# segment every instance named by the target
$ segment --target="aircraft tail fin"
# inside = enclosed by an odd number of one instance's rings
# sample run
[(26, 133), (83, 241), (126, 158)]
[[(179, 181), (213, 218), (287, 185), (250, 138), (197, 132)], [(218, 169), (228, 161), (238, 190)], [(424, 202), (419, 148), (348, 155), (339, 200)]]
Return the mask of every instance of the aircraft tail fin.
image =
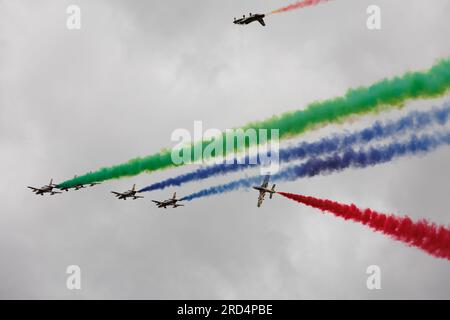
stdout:
[(176, 192), (174, 192), (172, 199), (176, 199)]
[(136, 184), (133, 184), (132, 191), (135, 191), (135, 188)]
[(51, 185), (49, 186), (53, 185), (53, 177), (50, 181), (49, 185)]
[(259, 18), (261, 19), (258, 19), (259, 23), (263, 26), (265, 26), (265, 22), (264, 22), (263, 18)]
[(275, 192), (276, 183), (275, 185), (274, 183), (271, 189), (272, 192), (270, 194), (270, 199), (272, 199), (273, 195)]

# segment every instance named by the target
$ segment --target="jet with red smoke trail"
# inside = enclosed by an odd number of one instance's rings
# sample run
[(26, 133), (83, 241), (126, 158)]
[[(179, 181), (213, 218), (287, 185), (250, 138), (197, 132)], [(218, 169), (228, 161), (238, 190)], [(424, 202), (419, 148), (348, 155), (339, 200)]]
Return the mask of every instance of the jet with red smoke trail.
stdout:
[(243, 25), (247, 25), (253, 22), (257, 21), (263, 26), (265, 26), (265, 22), (264, 20), (265, 14), (252, 14), (251, 12), (247, 18), (244, 14), (242, 18), (238, 19), (234, 18), (234, 19), (233, 23), (236, 24)]
[(275, 194), (276, 193), (275, 188), (276, 185), (274, 183), (271, 189), (267, 187), (269, 186), (268, 185), (270, 177), (271, 176), (267, 175), (264, 180), (262, 184), (259, 186), (253, 186), (253, 189), (259, 191), (258, 201), (257, 203), (257, 207), (259, 207), (263, 204), (262, 203), (264, 200), (266, 193), (269, 193), (270, 195), (270, 199), (272, 199), (274, 193)]

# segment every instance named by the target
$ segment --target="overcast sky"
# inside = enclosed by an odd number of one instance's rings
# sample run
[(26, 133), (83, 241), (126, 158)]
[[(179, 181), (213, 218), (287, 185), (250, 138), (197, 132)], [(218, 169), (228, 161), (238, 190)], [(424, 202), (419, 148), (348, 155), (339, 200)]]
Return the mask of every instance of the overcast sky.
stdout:
[[(180, 196), (239, 177), (242, 173), (144, 195), (146, 199), (118, 202), (108, 191), (126, 191), (134, 182), (140, 187), (190, 169), (183, 168), (107, 182), (94, 188), (51, 197), (35, 197), (25, 186), (41, 186), (53, 177), (57, 181), (173, 146), (169, 136), (177, 127), (193, 130), (194, 120), (202, 120), (206, 128), (227, 129), (287, 111), (304, 108), (310, 102), (342, 95), (348, 88), (371, 84), (383, 78), (427, 68), (450, 53), (448, 13), (450, 4), (447, 0), (424, 1), (416, 0), (337, 0), (310, 8), (269, 16), (265, 28), (256, 23), (243, 27), (232, 24), (233, 17), (249, 13), (266, 12), (288, 4), (289, 0), (106, 1), (96, 0), (51, 1), (0, 0), (0, 137), (2, 180), (0, 184), (0, 298), (103, 298), (198, 299), (234, 298), (238, 299), (369, 298), (450, 298), (450, 262), (438, 259), (354, 223), (348, 222), (276, 196), (256, 209), (256, 192), (241, 191), (193, 201), (176, 210), (157, 210), (149, 199), (165, 199), (175, 190)], [(389, 213), (408, 214), (414, 219), (427, 218), (441, 224), (449, 224), (450, 148), (443, 148), (424, 157), (405, 158), (370, 169), (356, 170), (280, 184), (280, 190), (328, 198)], [(349, 124), (332, 126), (300, 137), (307, 140), (335, 132), (363, 127), (378, 119), (396, 117), (410, 110), (428, 108), (444, 99), (408, 103), (404, 110), (356, 119)], [(82, 290), (72, 292), (66, 288), (66, 266), (76, 264), (82, 269)], [(366, 28), (366, 8), (372, 3), (381, 7), (382, 29), (374, 32)], [(376, 264), (382, 271), (381, 290), (366, 289), (366, 267)], [(81, 30), (66, 29), (66, 7), (76, 3), (81, 9)]]

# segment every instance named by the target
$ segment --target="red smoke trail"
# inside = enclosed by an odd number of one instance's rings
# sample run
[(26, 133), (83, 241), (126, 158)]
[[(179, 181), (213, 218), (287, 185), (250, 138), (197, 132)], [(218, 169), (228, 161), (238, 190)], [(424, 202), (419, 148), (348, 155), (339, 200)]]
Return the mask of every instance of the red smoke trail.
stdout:
[(431, 223), (424, 219), (414, 222), (408, 216), (401, 217), (379, 213), (370, 209), (360, 209), (353, 204), (349, 205), (343, 204), (329, 200), (294, 194), (289, 193), (279, 192), (280, 195), (306, 205), (325, 211), (333, 213), (335, 216), (344, 218), (346, 220), (352, 220), (367, 225), (374, 230), (381, 232), (399, 241), (401, 241), (411, 246), (415, 246), (436, 257), (450, 260), (450, 228)]
[(284, 12), (296, 9), (312, 6), (314, 6), (323, 2), (327, 2), (331, 0), (302, 0), (304, 1), (299, 1), (295, 3), (270, 12), (269, 14), (272, 14)]

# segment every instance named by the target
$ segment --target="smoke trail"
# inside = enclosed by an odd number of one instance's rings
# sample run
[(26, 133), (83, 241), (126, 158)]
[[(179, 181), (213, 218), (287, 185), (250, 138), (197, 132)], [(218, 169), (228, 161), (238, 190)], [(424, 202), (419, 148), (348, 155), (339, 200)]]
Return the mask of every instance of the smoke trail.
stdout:
[[(432, 124), (438, 124), (443, 125), (447, 123), (450, 112), (450, 102), (446, 102), (442, 107), (438, 108), (434, 107), (428, 111), (413, 111), (396, 121), (388, 121), (384, 123), (377, 121), (371, 126), (359, 131), (349, 134), (340, 134), (325, 138), (313, 143), (303, 142), (298, 145), (279, 150), (279, 159), (280, 163), (303, 159), (306, 157), (316, 157), (324, 154), (341, 151), (356, 144), (365, 143), (390, 137), (401, 134), (407, 131), (416, 131), (421, 130)], [(156, 190), (160, 190), (172, 186), (179, 186), (185, 183), (206, 179), (213, 176), (222, 175), (246, 169), (255, 167), (262, 163), (261, 156), (247, 156), (239, 161), (235, 158), (233, 163), (225, 163), (202, 167), (194, 171), (161, 181), (148, 186), (138, 192), (146, 192)]]
[(322, 3), (330, 1), (331, 0), (302, 0), (304, 1), (299, 1), (297, 2), (281, 8), (272, 11), (268, 14), (274, 14), (289, 11), (306, 7), (314, 6), (319, 4)]
[[(343, 170), (347, 168), (364, 168), (375, 165), (388, 162), (399, 157), (410, 155), (424, 154), (433, 150), (441, 146), (450, 144), (450, 130), (443, 133), (425, 134), (418, 137), (414, 134), (407, 142), (395, 142), (379, 147), (371, 147), (366, 150), (363, 148), (357, 151), (351, 148), (347, 148), (342, 155), (336, 153), (330, 156), (323, 158), (313, 158), (301, 164), (288, 167), (280, 171), (271, 177), (271, 181), (293, 181), (305, 177), (310, 177), (321, 174), (327, 174)], [(261, 182), (261, 176), (254, 176), (233, 181), (229, 183), (204, 189), (200, 191), (187, 196), (182, 199), (188, 201), (199, 198), (232, 191), (237, 189), (250, 187)]]
[[(382, 80), (370, 86), (350, 90), (342, 97), (309, 104), (305, 109), (285, 113), (263, 121), (250, 123), (240, 129), (242, 130), (253, 129), (268, 129), (279, 129), (279, 138), (288, 138), (327, 124), (341, 121), (352, 115), (361, 115), (370, 112), (378, 112), (389, 107), (397, 106), (401, 107), (407, 100), (421, 98), (432, 98), (445, 94), (450, 88), (450, 59), (445, 59), (440, 61), (427, 71), (423, 72), (409, 72), (400, 77)], [(145, 171), (149, 172), (174, 166), (170, 150), (162, 150), (161, 152), (141, 158), (136, 158), (121, 164), (102, 168), (96, 171), (79, 176), (61, 183), (58, 187), (65, 188), (80, 184), (85, 184), (123, 177), (136, 175)], [(199, 142), (202, 151), (208, 145), (210, 141)], [(198, 143), (189, 146), (195, 156), (194, 150), (199, 147)], [(247, 140), (243, 147), (249, 147)], [(194, 157), (193, 161), (199, 160)], [(259, 139), (256, 143), (260, 143)]]
[(389, 215), (377, 212), (370, 209), (361, 209), (353, 204), (349, 205), (343, 204), (329, 200), (294, 194), (289, 193), (279, 192), (280, 195), (306, 205), (312, 207), (334, 214), (335, 216), (361, 223), (368, 226), (372, 229), (387, 235), (396, 240), (421, 249), (431, 255), (440, 258), (444, 258), (450, 261), (450, 229), (444, 226), (431, 223), (424, 219), (416, 222), (412, 221), (408, 216), (400, 217), (391, 214)]

